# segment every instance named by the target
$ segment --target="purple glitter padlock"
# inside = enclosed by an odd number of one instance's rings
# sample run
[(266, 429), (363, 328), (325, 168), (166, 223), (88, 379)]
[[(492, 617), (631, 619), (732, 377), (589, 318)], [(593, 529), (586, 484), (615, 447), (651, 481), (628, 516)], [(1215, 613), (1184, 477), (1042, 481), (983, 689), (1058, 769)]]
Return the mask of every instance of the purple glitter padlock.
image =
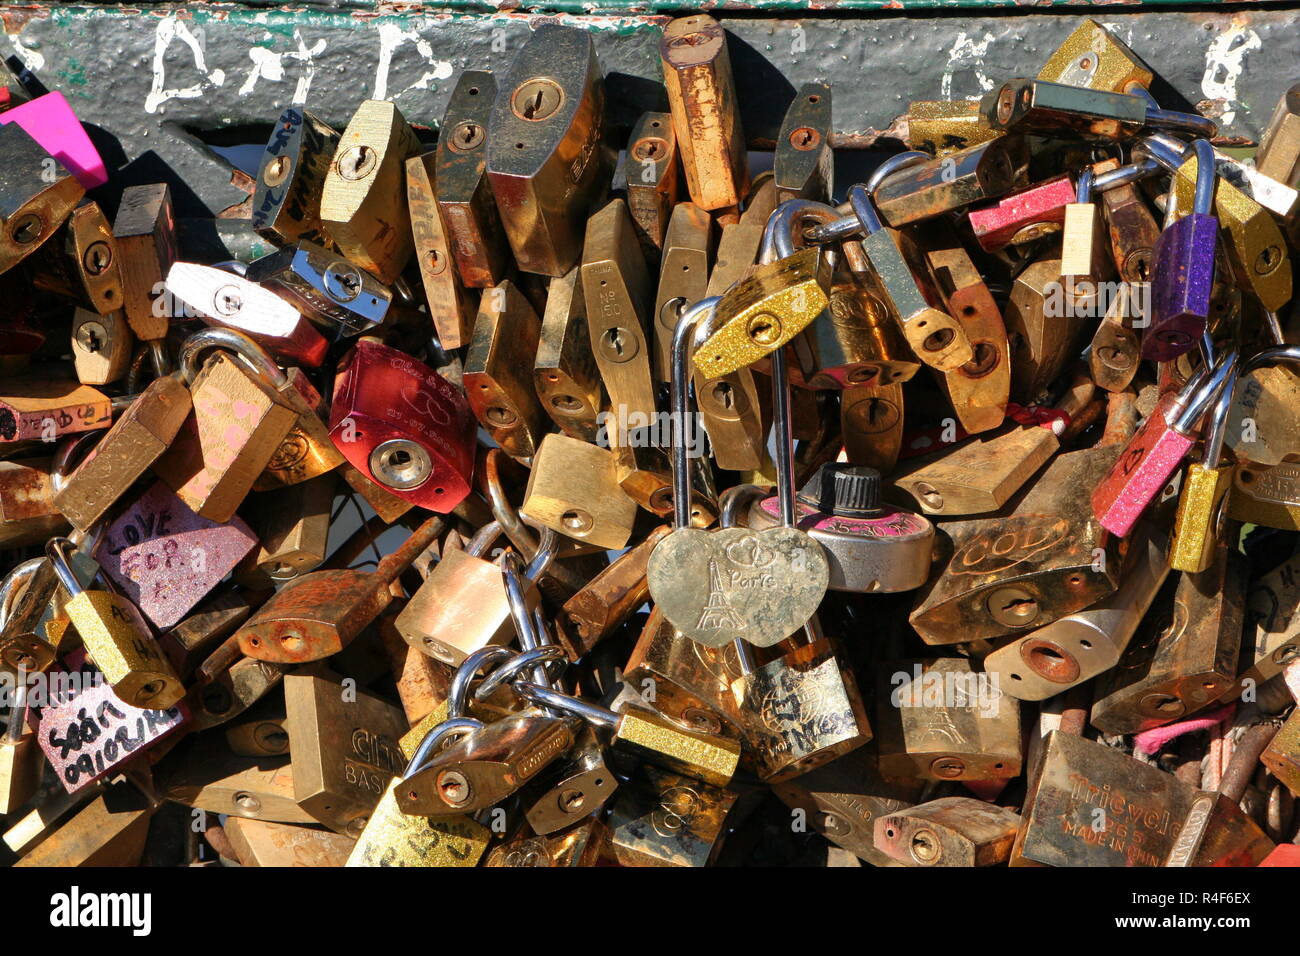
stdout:
[[(1166, 226), (1153, 246), (1151, 322), (1142, 339), (1142, 358), (1158, 361), (1170, 361), (1195, 348), (1205, 332), (1209, 314), (1219, 227), (1218, 219), (1212, 215), (1216, 177), (1213, 149), (1207, 140), (1199, 140), (1192, 144), (1196, 156), (1197, 176), (1193, 212)], [(1146, 146), (1159, 163), (1174, 163), (1175, 176), (1179, 162), (1148, 140)], [(1173, 203), (1172, 188), (1168, 202)]]

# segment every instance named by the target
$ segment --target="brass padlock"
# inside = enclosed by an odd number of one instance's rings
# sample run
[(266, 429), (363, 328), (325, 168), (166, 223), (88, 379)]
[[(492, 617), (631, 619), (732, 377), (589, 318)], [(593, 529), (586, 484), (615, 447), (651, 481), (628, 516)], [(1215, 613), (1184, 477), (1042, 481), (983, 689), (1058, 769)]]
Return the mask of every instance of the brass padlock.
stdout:
[(339, 142), (339, 133), (311, 112), (295, 105), (286, 108), (277, 119), (262, 156), (252, 200), (252, 227), (259, 235), (278, 244), (291, 244), (301, 239), (319, 243), (327, 241), (320, 218), (321, 193)]
[(99, 205), (93, 201), (86, 201), (73, 210), (67, 221), (62, 240), (44, 244), (33, 263), (35, 270), (32, 281), (35, 286), (72, 299), (82, 308), (104, 315), (120, 311), (124, 302), (120, 264), (112, 229)]
[(999, 136), (993, 139), (896, 172), (878, 186), (872, 197), (881, 219), (890, 227), (897, 229), (904, 225), (940, 216), (976, 202), (997, 198), (1027, 185), (1028, 149), (1023, 137)]
[(436, 199), (437, 187), (434, 170), (437, 152), (431, 151), (421, 155), (411, 156), (405, 163), (406, 196), (414, 242), (414, 255), (420, 274), (427, 308), (442, 349), (457, 349), (468, 342), (472, 331), (471, 301), (462, 283), (459, 270), (455, 267), (450, 234)]
[(799, 89), (786, 113), (778, 136), (774, 158), (774, 177), (778, 202), (794, 198), (827, 202), (833, 193), (833, 160), (830, 139), (832, 131), (832, 104), (831, 87), (824, 83), (805, 83)]
[(591, 346), (585, 302), (579, 267), (575, 266), (567, 275), (550, 280), (534, 367), (534, 385), (543, 409), (567, 437), (587, 442), (595, 442), (599, 431), (598, 416), (607, 403), (599, 371)]
[(1065, 39), (1046, 61), (1037, 78), (1045, 81), (1119, 93), (1129, 93), (1134, 86), (1146, 88), (1151, 85), (1153, 73), (1131, 49), (1097, 21), (1085, 18)]
[(522, 512), (553, 531), (581, 541), (606, 548), (619, 549), (626, 547), (638, 507), (619, 485), (616, 457), (613, 451), (565, 435), (549, 434), (543, 439), (531, 469)]
[(923, 151), (941, 157), (987, 142), (1001, 135), (985, 121), (978, 100), (922, 100), (910, 102), (906, 116), (908, 121), (906, 141), (910, 149)]
[(413, 246), (408, 207), (402, 200), (402, 183), (406, 160), (419, 150), (419, 142), (399, 109), (389, 101), (365, 100), (353, 115), (340, 139), (319, 194), (321, 224), (345, 257), (389, 285), (400, 275), (412, 255)]
[(167, 272), (178, 256), (178, 242), (169, 186), (164, 183), (127, 187), (123, 192), (113, 227), (113, 238), (116, 244), (123, 294), (123, 308), (128, 322), (137, 339), (146, 342), (158, 341), (167, 335), (169, 319), (166, 300), (161, 297)]
[(671, 113), (648, 112), (641, 115), (630, 134), (624, 165), (628, 207), (647, 262), (652, 268), (660, 263), (660, 251), (664, 245), (670, 217), (678, 204), (680, 188), (680, 170), (678, 145)]
[(396, 794), (403, 782), (399, 776), (390, 781), (345, 864), (350, 867), (471, 867), (477, 865), (486, 851), (491, 838), (491, 830), (466, 816), (431, 819), (405, 813), (398, 806)]
[(52, 156), (16, 121), (0, 126), (0, 168), (4, 170), (0, 188), (0, 223), (4, 224), (0, 237), (0, 271), (6, 271), (25, 259), (55, 234), (85, 194), (85, 187), (57, 158)]
[(708, 866), (721, 850), (729, 817), (739, 798), (738, 793), (645, 766), (619, 790), (609, 820), (611, 855), (621, 866)]
[(689, 202), (680, 202), (673, 208), (662, 241), (662, 262), (654, 301), (653, 322), (655, 344), (653, 368), (655, 380), (663, 384), (671, 381), (671, 346), (678, 310), (672, 307), (672, 300), (681, 299), (683, 307), (716, 292), (710, 292), (711, 283), (710, 268), (713, 250), (714, 228), (710, 213)]
[(941, 798), (881, 817), (875, 823), (875, 845), (878, 850), (909, 866), (977, 867), (998, 865), (1007, 862), (1021, 821), (1020, 816), (1012, 810), (969, 797)]
[(644, 604), (649, 593), (646, 578), (646, 568), (651, 551), (670, 529), (661, 525), (642, 541), (619, 556), (564, 603), (558, 617), (558, 641), (564, 648), (570, 660), (576, 662), (593, 649), (596, 644), (618, 630), (638, 608)]
[(902, 384), (893, 383), (886, 385), (864, 385), (847, 388), (841, 393), (840, 420), (844, 449), (848, 461), (854, 464), (870, 466), (885, 474), (893, 471), (900, 455), (903, 441), (904, 411), (904, 392)]
[(335, 475), (327, 473), (310, 480), (280, 489), (254, 494), (245, 509), (245, 514), (258, 539), (258, 544), (233, 571), (233, 581), (247, 587), (266, 588), (320, 567), (327, 555), (327, 545), (335, 494)]
[(355, 845), (355, 841), (343, 835), (324, 830), (231, 816), (224, 821), (222, 828), (242, 866), (255, 867), (337, 867), (345, 865)]
[(1004, 311), (1011, 361), (1011, 398), (1022, 404), (1031, 404), (1060, 373), (1069, 359), (1091, 310), (1084, 304), (1076, 305), (1076, 300), (1061, 280), (1061, 260), (1049, 254), (1048, 258), (1037, 259), (1017, 276)]
[(116, 381), (124, 376), (130, 367), (135, 349), (135, 339), (122, 311), (101, 314), (78, 308), (75, 313), (71, 333), (71, 347), (78, 381), (86, 385), (102, 385)]
[(64, 379), (26, 379), (9, 379), (0, 388), (0, 447), (8, 443), (33, 440), (51, 443), (63, 435), (108, 428), (111, 422), (111, 401), (97, 389)]
[(540, 323), (532, 307), (513, 282), (504, 279), (499, 285), (484, 290), (463, 371), (463, 385), (469, 403), (480, 423), (501, 449), (514, 458), (529, 461), (536, 454), (546, 427), (546, 419), (538, 400), (531, 374), (539, 347)]

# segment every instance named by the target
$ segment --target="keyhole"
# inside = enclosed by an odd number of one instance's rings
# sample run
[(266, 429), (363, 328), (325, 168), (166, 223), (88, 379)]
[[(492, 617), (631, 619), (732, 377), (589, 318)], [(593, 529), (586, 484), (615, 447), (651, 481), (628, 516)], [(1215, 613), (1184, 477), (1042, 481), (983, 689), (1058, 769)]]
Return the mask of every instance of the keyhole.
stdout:
[(224, 286), (214, 294), (214, 309), (218, 314), (229, 316), (237, 314), (242, 306), (242, 296), (237, 288), (233, 286)]
[(614, 363), (623, 363), (632, 359), (639, 352), (639, 348), (635, 340), (627, 330), (620, 327), (614, 327), (604, 331), (599, 340), (600, 350), (604, 358)]
[(457, 149), (466, 150), (474, 149), (483, 143), (485, 136), (484, 128), (479, 124), (470, 121), (466, 121), (459, 124), (453, 131), (450, 144)]
[(338, 162), (339, 173), (342, 178), (349, 181), (359, 180), (369, 174), (376, 166), (378, 159), (377, 151), (366, 145), (362, 144), (348, 148)]
[(736, 400), (734, 390), (731, 384), (727, 382), (718, 382), (713, 387), (711, 391), (712, 397), (719, 407), (725, 410), (730, 411), (735, 408)]
[(85, 350), (92, 353), (97, 353), (107, 344), (107, 330), (101, 323), (91, 321), (79, 326), (76, 331), (76, 342)]
[(511, 101), (512, 109), (519, 118), (529, 121), (537, 122), (547, 119), (558, 111), (564, 100), (564, 92), (558, 84), (547, 78), (535, 78), (525, 82), (516, 88)]
[(100, 275), (108, 266), (111, 260), (111, 254), (105, 242), (100, 241), (91, 244), (87, 249), (83, 257), (83, 264), (87, 272), (92, 275)]
[(808, 151), (817, 148), (821, 141), (821, 134), (815, 129), (808, 127), (800, 127), (792, 132), (789, 138), (789, 142), (794, 149), (801, 151)]
[(42, 229), (42, 220), (35, 213), (28, 213), (18, 219), (13, 228), (11, 234), (14, 241), (19, 244), (27, 244), (32, 242), (39, 236)]

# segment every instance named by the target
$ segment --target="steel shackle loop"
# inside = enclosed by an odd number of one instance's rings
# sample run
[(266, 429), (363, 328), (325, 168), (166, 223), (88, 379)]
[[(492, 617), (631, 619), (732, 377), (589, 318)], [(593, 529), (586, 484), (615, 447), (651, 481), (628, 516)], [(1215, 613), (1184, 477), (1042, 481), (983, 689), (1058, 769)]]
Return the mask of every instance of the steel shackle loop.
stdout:
[(768, 218), (760, 245), (757, 262), (763, 265), (792, 255), (800, 248), (796, 242), (796, 236), (806, 237), (801, 228), (805, 222), (810, 220), (826, 225), (836, 223), (843, 218), (849, 220), (852, 227), (843, 236), (838, 235), (831, 238), (842, 238), (857, 231), (857, 226), (852, 216), (843, 217), (832, 207), (825, 203), (803, 199), (789, 199), (779, 204)]
[(695, 344), (692, 339), (697, 323), (707, 324), (715, 313), (720, 297), (712, 296), (699, 301), (682, 312), (674, 328), (671, 351), (670, 405), (673, 422), (674, 437), (671, 459), (672, 472), (674, 529), (690, 528), (691, 487), (687, 446), (686, 425), (689, 413), (690, 359)]
[[(803, 236), (807, 242), (822, 244), (852, 236), (861, 230), (861, 223), (846, 202), (835, 209), (836, 218), (808, 229)], [(921, 151), (909, 150), (886, 158), (870, 175), (862, 185), (871, 196), (891, 175), (904, 169), (930, 161), (933, 157)]]
[(447, 739), (454, 735), (459, 737), (483, 728), (483, 722), (473, 718), (453, 717), (443, 721), (429, 730), (421, 741), (402, 774), (402, 779), (408, 779), (424, 766)]
[[(567, 656), (559, 645), (545, 643), (533, 649), (516, 654), (513, 658), (492, 670), (481, 682), (474, 692), (475, 700), (486, 701), (495, 690), (504, 684), (516, 681), (523, 670), (539, 665), (567, 662)], [(547, 684), (553, 684), (558, 675), (547, 672)]]
[(201, 368), (200, 358), (204, 352), (216, 348), (231, 352), (254, 374), (266, 380), (277, 389), (283, 387), (288, 381), (285, 374), (271, 356), (249, 336), (234, 329), (213, 327), (200, 330), (188, 337), (181, 346), (179, 357), (183, 378), (187, 384), (192, 383)]

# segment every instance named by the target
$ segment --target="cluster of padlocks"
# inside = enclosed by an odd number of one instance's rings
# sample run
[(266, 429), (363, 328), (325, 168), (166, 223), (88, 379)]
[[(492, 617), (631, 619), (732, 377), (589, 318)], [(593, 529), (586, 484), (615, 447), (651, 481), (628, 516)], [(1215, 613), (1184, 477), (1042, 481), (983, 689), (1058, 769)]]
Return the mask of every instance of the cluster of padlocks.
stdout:
[(167, 184), (129, 185), (111, 218), (95, 197), (110, 175), (66, 99), (12, 75), (0, 115), (0, 269), (20, 278), (25, 300), (0, 320), (0, 677), (9, 726), (0, 742), (1, 854), (20, 865), (173, 863), (398, 866), (693, 866), (852, 859), (879, 866), (1103, 865), (1192, 866), (1294, 862), (1300, 770), (1300, 552), (1300, 346), (1293, 346), (1291, 249), (1300, 248), (1300, 84), (1284, 93), (1258, 150), (1216, 149), (1214, 120), (1158, 104), (1142, 60), (1098, 23), (1085, 19), (1033, 78), (1005, 78), (978, 101), (913, 101), (901, 150), (840, 195), (833, 186), (832, 88), (805, 82), (791, 102), (768, 168), (747, 150), (723, 29), (708, 15), (671, 20), (660, 41), (666, 111), (643, 114), (629, 133), (607, 122), (602, 69), (586, 30), (541, 24), (498, 73), (464, 70), (442, 116), (404, 116), (392, 102), (366, 100), (341, 132), (301, 105), (282, 111), (249, 184), (248, 227), (278, 250), (248, 263), (182, 261)]

